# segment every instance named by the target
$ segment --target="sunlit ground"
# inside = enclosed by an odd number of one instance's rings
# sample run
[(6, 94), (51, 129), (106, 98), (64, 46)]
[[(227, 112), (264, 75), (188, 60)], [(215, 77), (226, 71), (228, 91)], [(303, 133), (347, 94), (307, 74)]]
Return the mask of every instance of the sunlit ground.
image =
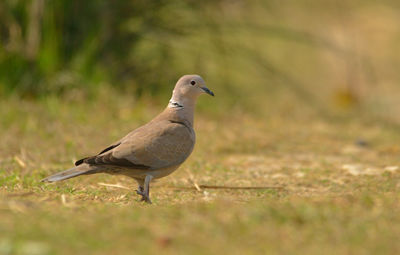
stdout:
[[(190, 159), (172, 175), (152, 184), (151, 194), (153, 205), (142, 204), (135, 192), (135, 182), (125, 177), (104, 175), (85, 176), (54, 184), (39, 183), (40, 179), (51, 173), (71, 167), (75, 159), (96, 153), (131, 130), (151, 119), (164, 106), (147, 102), (133, 102), (127, 95), (119, 100), (86, 102), (82, 101), (59, 101), (53, 98), (34, 103), (10, 98), (0, 103), (0, 254), (87, 254), (95, 252), (99, 254), (148, 254), (161, 251), (167, 254), (244, 254), (356, 254), (399, 254), (400, 210), (399, 206), (400, 172), (398, 157), (400, 150), (398, 129), (361, 118), (350, 120), (331, 120), (311, 114), (307, 115), (292, 113), (268, 113), (260, 115), (235, 110), (217, 113), (203, 105), (215, 99), (205, 98), (196, 118), (197, 145)], [(258, 187), (262, 189), (240, 189), (240, 187)], [(202, 188), (202, 184), (219, 188)]]

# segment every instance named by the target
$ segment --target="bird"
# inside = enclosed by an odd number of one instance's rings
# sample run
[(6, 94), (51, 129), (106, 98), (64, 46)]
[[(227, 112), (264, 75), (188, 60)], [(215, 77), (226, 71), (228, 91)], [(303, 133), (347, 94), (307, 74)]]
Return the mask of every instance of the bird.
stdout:
[(83, 175), (88, 175), (100, 173), (105, 173), (115, 175), (124, 175), (132, 178), (136, 180), (138, 184), (137, 194), (141, 196), (141, 200), (151, 204), (150, 195), (150, 182), (154, 179), (161, 178), (167, 176), (179, 168), (191, 154), (195, 145), (196, 137), (193, 127), (195, 106), (199, 96), (203, 94), (214, 96), (214, 93), (206, 87), (205, 82), (201, 76), (197, 75), (184, 75), (177, 82), (173, 90), (171, 98), (166, 108), (159, 114), (146, 124), (135, 129), (118, 141), (109, 146), (96, 155), (83, 158), (75, 162), (75, 166), (67, 170), (56, 173), (42, 180), (44, 182), (56, 182)]

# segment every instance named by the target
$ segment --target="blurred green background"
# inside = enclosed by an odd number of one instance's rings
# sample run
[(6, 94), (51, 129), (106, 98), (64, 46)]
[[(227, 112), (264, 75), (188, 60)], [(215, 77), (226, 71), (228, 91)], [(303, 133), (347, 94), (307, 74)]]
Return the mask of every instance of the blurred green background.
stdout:
[[(256, 254), (341, 254), (400, 254), (400, 162), (400, 0), (321, 0), (263, 1), (99, 0), (0, 0), (0, 254)], [(120, 176), (92, 175), (53, 184), (41, 183), (41, 179), (53, 173), (70, 168), (77, 159), (95, 154), (135, 128), (149, 121), (166, 106), (174, 85), (180, 76), (189, 73), (200, 74), (217, 97), (202, 96), (197, 104), (195, 127), (197, 139), (194, 153), (176, 173), (152, 184), (151, 195), (154, 205), (140, 203), (132, 180)], [(194, 189), (196, 185), (216, 185), (217, 189)]]
[(219, 105), (241, 109), (263, 110), (272, 107), (284, 112), (295, 110), (299, 107), (328, 116), (332, 115), (349, 116), (349, 112), (366, 114), (392, 124), (399, 123), (400, 67), (400, 2), (393, 0), (374, 1), (370, 0), (338, 1), (334, 0), (317, 1), (313, 0), (285, 1), (237, 1), (233, 0), (215, 1), (131, 1), (117, 0), (113, 1), (41, 0), (2, 0), (0, 6), (0, 97), (14, 96), (35, 99), (53, 95), (70, 98), (96, 98), (101, 91), (117, 91), (140, 98), (147, 95), (157, 99), (159, 95), (164, 101), (172, 86), (182, 74), (195, 73), (202, 75), (219, 98)]

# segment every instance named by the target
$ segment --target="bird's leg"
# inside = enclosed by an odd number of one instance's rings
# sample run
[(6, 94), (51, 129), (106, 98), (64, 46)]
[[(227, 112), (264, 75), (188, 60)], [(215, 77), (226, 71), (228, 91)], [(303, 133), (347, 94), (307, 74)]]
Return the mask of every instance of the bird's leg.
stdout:
[(141, 195), (142, 196), (141, 201), (145, 201), (144, 191), (144, 187), (139, 185), (138, 190), (136, 190), (137, 194)]
[(142, 196), (141, 201), (146, 201), (146, 202), (151, 204), (151, 201), (149, 196), (150, 186), (150, 181), (152, 180), (153, 176), (149, 175), (147, 175), (144, 180), (137, 180), (139, 184), (138, 190), (136, 190), (137, 194), (141, 195)]
[(149, 196), (150, 190), (150, 182), (153, 178), (154, 177), (150, 175), (146, 175), (144, 185), (144, 189), (143, 193), (145, 193), (141, 196), (143, 196), (144, 200), (145, 201), (150, 204), (151, 204), (151, 201)]
[(145, 201), (144, 194), (144, 179), (139, 179), (135, 178), (136, 182), (137, 180), (138, 185), (138, 189), (136, 191), (137, 194), (142, 196), (141, 201)]

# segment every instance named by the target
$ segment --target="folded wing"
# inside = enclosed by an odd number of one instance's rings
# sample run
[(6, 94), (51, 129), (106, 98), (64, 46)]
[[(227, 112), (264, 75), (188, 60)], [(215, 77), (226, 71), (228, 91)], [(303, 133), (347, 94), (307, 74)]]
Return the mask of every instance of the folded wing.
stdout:
[(178, 165), (184, 162), (187, 157), (189, 156), (193, 149), (195, 141), (195, 137), (193, 129), (182, 122), (167, 121), (153, 122), (133, 131), (118, 142), (105, 149), (98, 155), (82, 159), (76, 162), (77, 165), (84, 163), (91, 165), (96, 165), (111, 166), (136, 169), (160, 169)]

